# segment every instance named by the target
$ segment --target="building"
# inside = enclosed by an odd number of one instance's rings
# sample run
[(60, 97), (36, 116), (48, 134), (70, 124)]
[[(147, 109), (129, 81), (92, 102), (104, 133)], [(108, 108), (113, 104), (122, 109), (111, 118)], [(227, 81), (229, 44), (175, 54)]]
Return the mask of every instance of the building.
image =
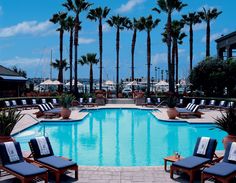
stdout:
[(5, 97), (17, 97), (21, 96), (25, 88), (25, 86), (27, 79), (21, 76), (17, 73), (11, 70), (0, 65), (0, 98)]
[(236, 57), (236, 31), (232, 32), (232, 33), (222, 36), (219, 38), (215, 40), (217, 45), (217, 54), (218, 58), (220, 58), (224, 60), (229, 58)]

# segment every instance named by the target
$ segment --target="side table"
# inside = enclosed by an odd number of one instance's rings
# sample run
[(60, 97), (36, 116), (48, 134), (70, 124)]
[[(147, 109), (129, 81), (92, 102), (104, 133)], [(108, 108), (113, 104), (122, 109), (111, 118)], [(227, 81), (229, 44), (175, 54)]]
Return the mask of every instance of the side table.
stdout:
[(174, 154), (173, 156), (169, 156), (164, 158), (164, 170), (167, 171), (167, 162), (175, 162), (180, 160), (184, 158), (180, 156), (181, 157), (177, 158), (176, 157)]

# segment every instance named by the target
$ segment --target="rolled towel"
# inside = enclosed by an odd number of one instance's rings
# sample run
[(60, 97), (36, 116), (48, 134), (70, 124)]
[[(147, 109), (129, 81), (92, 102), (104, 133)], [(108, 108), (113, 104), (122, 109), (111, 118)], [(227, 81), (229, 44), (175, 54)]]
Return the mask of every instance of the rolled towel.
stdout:
[(49, 155), (50, 153), (48, 145), (46, 140), (45, 137), (36, 137), (36, 139), (40, 152), (41, 155)]
[(14, 142), (5, 142), (4, 144), (10, 161), (11, 162), (19, 161), (19, 157), (17, 152), (15, 146)]
[(198, 147), (197, 154), (205, 155), (206, 153), (206, 152), (210, 139), (209, 137), (201, 137)]
[(235, 161), (236, 161), (236, 144), (234, 141), (231, 145), (229, 154), (228, 159), (228, 160)]

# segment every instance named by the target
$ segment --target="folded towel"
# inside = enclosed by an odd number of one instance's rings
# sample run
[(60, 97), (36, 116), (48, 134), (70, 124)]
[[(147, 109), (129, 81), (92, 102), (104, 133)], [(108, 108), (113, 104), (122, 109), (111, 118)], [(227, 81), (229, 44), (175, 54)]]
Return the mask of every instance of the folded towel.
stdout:
[(41, 155), (49, 155), (50, 153), (48, 145), (46, 140), (45, 137), (36, 137), (36, 139), (40, 152)]
[(92, 103), (92, 98), (89, 98), (88, 102), (91, 103)]
[(209, 137), (201, 137), (198, 147), (197, 154), (205, 155), (206, 153), (206, 152), (210, 139)]
[(234, 141), (231, 145), (230, 152), (229, 153), (228, 160), (235, 161), (236, 161), (236, 144)]
[(19, 157), (17, 152), (15, 146), (14, 142), (5, 142), (4, 144), (9, 158), (10, 162), (14, 162), (19, 160)]
[(151, 98), (147, 98), (147, 102), (148, 104), (151, 103)]
[(80, 103), (83, 103), (83, 98), (80, 98)]

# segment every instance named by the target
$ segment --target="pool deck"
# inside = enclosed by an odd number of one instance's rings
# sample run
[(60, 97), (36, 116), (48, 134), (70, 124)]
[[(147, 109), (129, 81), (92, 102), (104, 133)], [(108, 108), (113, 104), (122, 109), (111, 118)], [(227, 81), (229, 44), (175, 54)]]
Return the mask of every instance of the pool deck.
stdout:
[[(173, 181), (169, 176), (169, 172), (165, 172), (163, 166), (137, 167), (110, 167), (88, 166), (79, 166), (79, 180), (77, 181), (73, 179), (74, 175), (73, 173), (68, 173), (69, 176), (65, 175), (62, 176), (62, 182), (69, 183), (69, 182), (88, 183), (149, 183), (153, 182), (158, 183), (166, 183), (177, 182), (186, 183), (190, 181), (186, 175), (175, 175)], [(176, 120), (169, 120), (166, 112), (167, 108), (149, 108), (134, 105), (135, 104), (110, 104), (105, 106), (99, 107), (94, 108), (128, 108), (149, 109), (153, 109), (155, 110), (151, 113), (160, 120), (171, 122), (185, 121), (191, 123), (214, 123), (214, 118), (221, 115), (221, 111), (209, 110), (205, 109), (201, 111), (205, 114), (200, 118), (181, 119), (177, 118)], [(21, 114), (26, 114), (18, 123), (15, 127), (12, 133), (13, 134), (17, 133), (25, 129), (42, 121), (59, 121), (63, 119), (59, 118), (49, 119), (40, 118), (36, 119), (34, 113), (38, 111), (37, 109), (23, 110)], [(81, 111), (80, 112), (81, 108), (73, 108), (69, 121), (79, 121), (83, 119), (89, 113)], [(17, 181), (13, 176), (8, 175), (0, 177), (0, 182), (5, 183), (12, 183)], [(51, 183), (55, 182), (54, 176), (50, 176), (49, 181)], [(195, 182), (200, 183), (199, 177)], [(222, 151), (217, 153), (222, 154)], [(207, 183), (211, 181), (205, 181)], [(155, 111), (157, 109), (160, 111)]]

